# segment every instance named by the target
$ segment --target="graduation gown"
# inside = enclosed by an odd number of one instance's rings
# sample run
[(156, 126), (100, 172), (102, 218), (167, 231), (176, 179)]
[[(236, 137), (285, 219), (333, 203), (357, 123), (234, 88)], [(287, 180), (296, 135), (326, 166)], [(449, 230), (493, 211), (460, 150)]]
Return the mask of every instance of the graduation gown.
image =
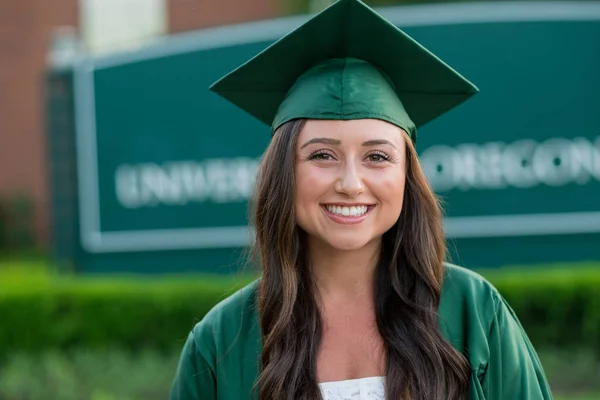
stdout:
[[(514, 312), (495, 288), (481, 276), (469, 270), (448, 264), (446, 270), (439, 313), (439, 323), (442, 333), (453, 346), (467, 356), (472, 370), (470, 381), (469, 400), (544, 400), (552, 397), (542, 366), (532, 345)], [(218, 304), (192, 329), (185, 343), (171, 391), (170, 400), (242, 400), (254, 398), (250, 394), (258, 375), (258, 362), (261, 349), (261, 336), (255, 304), (257, 285), (255, 281)]]

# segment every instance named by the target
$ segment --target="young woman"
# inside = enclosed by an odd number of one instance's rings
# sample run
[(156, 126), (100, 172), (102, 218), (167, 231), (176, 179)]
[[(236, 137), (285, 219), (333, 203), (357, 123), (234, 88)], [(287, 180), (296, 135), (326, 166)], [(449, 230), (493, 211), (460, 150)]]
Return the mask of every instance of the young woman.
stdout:
[(497, 290), (480, 276), (465, 269), (445, 263), (446, 250), (439, 205), (422, 172), (415, 149), (416, 128), (465, 100), (478, 91), (472, 84), (358, 0), (341, 0), (215, 84), (212, 89), (271, 126), (273, 138), (263, 157), (258, 176), (254, 207), (255, 247), (262, 269), (261, 278), (216, 306), (189, 334), (171, 392), (171, 400), (277, 399), (336, 400), (381, 399), (426, 400), (515, 400), (552, 399), (540, 362), (516, 316)]

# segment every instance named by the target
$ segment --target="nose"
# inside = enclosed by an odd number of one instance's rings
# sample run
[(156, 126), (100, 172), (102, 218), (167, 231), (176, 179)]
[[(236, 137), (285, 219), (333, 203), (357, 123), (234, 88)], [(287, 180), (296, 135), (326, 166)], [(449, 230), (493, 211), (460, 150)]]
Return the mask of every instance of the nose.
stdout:
[(355, 197), (362, 193), (364, 189), (364, 185), (357, 166), (353, 163), (346, 163), (341, 170), (340, 176), (335, 184), (334, 189), (337, 193), (345, 195), (349, 197)]

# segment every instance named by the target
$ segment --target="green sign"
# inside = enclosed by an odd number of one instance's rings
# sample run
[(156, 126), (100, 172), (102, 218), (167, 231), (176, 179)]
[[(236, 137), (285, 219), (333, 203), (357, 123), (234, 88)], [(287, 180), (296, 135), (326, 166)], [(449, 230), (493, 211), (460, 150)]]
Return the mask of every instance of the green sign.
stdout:
[[(482, 91), (469, 102), (420, 129), (418, 148), (428, 179), (445, 203), (445, 227), (454, 250), (454, 260), (471, 267), (491, 265), (600, 258), (600, 96), (600, 2), (513, 3), (468, 3), (384, 8), (380, 12), (475, 83)], [(175, 36), (136, 52), (80, 61), (74, 68), (74, 85), (77, 155), (80, 259), (81, 270), (215, 270), (223, 264), (233, 265), (240, 259), (237, 250), (251, 242), (247, 213), (259, 158), (270, 140), (269, 129), (207, 90), (210, 83), (306, 20), (304, 16), (212, 29)]]

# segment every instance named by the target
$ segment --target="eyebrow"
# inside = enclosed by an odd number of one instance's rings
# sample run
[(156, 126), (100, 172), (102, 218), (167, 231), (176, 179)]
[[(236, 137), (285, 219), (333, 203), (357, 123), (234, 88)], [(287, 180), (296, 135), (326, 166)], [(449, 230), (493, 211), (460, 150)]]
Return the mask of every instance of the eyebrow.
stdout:
[[(313, 138), (302, 145), (301, 148), (302, 149), (311, 144), (317, 143), (333, 145), (340, 145), (341, 141), (336, 139), (326, 138)], [(387, 140), (383, 139), (375, 139), (373, 140), (369, 140), (362, 143), (362, 146), (367, 147), (381, 145), (389, 145), (395, 148), (394, 144)]]
[(363, 142), (362, 145), (363, 146), (370, 146), (385, 145), (389, 145), (395, 148), (394, 144), (387, 140), (383, 139), (374, 139), (376, 140), (371, 140)]
[(336, 139), (326, 138), (313, 138), (301, 146), (301, 150), (302, 149), (311, 144), (317, 143), (333, 145), (340, 145), (341, 141)]

